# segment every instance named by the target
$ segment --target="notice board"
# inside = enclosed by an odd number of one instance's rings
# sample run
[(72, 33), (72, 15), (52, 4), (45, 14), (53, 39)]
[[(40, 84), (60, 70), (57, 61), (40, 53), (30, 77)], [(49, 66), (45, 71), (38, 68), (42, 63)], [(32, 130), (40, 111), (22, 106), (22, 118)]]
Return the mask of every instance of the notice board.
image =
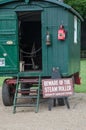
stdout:
[(42, 84), (43, 98), (58, 97), (67, 96), (65, 97), (70, 96), (73, 94), (73, 82), (72, 78), (62, 78), (60, 79), (44, 79), (42, 80)]

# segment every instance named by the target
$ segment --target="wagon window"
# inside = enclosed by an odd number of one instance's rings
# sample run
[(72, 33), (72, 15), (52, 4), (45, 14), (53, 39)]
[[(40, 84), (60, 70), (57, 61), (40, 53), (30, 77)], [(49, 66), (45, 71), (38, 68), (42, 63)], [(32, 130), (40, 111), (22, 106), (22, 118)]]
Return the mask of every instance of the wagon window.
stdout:
[(74, 16), (74, 43), (78, 44), (77, 43), (77, 18), (78, 17)]

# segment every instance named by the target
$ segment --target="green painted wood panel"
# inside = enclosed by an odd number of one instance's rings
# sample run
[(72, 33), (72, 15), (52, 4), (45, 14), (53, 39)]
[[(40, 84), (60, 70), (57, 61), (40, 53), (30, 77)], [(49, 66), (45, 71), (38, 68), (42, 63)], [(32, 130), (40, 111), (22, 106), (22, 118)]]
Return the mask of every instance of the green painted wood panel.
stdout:
[(15, 12), (0, 12), (0, 73), (4, 72), (3, 73), (9, 72), (8, 73), (12, 72), (16, 71), (14, 72), (18, 71), (18, 62), (19, 64), (18, 55), (18, 33), (17, 29), (18, 31), (17, 24), (18, 24), (17, 21), (17, 17)]
[[(78, 37), (77, 35), (78, 41), (76, 45), (74, 42), (74, 15), (66, 10), (62, 8), (58, 7), (59, 8), (55, 8), (51, 7), (53, 8), (45, 8), (44, 12), (43, 13), (43, 20), (42, 18), (43, 24), (43, 38), (45, 34), (46, 36), (47, 28), (50, 33), (51, 39), (51, 45), (49, 46), (46, 45), (46, 41), (44, 39), (43, 42), (43, 56), (44, 72), (48, 73), (46, 74), (49, 75), (50, 75), (53, 68), (54, 67), (59, 67), (60, 69), (61, 74), (64, 76), (68, 76), (80, 71), (80, 20), (78, 19), (77, 33)], [(57, 38), (57, 32), (61, 24), (64, 25), (66, 32), (66, 37), (65, 41), (59, 41)]]
[(43, 53), (44, 51), (43, 55), (44, 59), (43, 57), (43, 62), (44, 66), (45, 66), (47, 67), (44, 67), (44, 71), (48, 74), (46, 75), (51, 75), (51, 70), (52, 72), (53, 67), (59, 67), (62, 74), (64, 75), (68, 75), (68, 42), (67, 38), (65, 41), (59, 41), (57, 37), (58, 36), (58, 32), (57, 34), (60, 25), (62, 24), (64, 25), (66, 30), (67, 30), (68, 26), (67, 27), (68, 21), (68, 16), (64, 11), (64, 9), (57, 7), (59, 8), (55, 8), (51, 7), (53, 8), (45, 8), (44, 12), (43, 13), (43, 20), (42, 18), (43, 24), (43, 38), (45, 34), (46, 36), (47, 29), (50, 33), (51, 39), (51, 45), (49, 46), (46, 45), (46, 41), (44, 39), (43, 42)]
[(81, 47), (80, 42), (80, 29), (81, 27), (79, 19), (77, 17), (77, 43), (74, 43), (74, 15), (69, 13), (69, 18), (68, 22), (69, 20), (68, 27), (69, 27), (68, 34), (68, 56), (69, 54), (68, 59), (68, 72), (70, 75), (74, 73), (79, 72), (80, 68), (80, 45)]

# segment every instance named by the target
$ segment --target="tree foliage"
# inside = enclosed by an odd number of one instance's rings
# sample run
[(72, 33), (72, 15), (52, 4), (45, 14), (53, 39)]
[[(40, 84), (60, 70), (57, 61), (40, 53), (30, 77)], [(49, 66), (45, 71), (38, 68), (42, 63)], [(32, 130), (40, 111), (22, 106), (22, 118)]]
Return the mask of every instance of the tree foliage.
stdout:
[(64, 2), (70, 5), (82, 15), (82, 17), (86, 18), (86, 0), (64, 0)]

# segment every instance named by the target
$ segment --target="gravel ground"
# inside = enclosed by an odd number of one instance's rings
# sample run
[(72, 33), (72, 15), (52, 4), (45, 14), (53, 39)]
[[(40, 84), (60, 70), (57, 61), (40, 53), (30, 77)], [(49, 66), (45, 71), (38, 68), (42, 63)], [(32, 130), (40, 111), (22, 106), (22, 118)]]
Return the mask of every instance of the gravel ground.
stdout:
[(13, 109), (13, 105), (12, 107), (5, 107), (2, 102), (1, 87), (0, 90), (0, 130), (86, 130), (86, 94), (80, 93), (81, 94), (76, 94), (76, 92), (73, 96), (69, 97), (70, 109), (67, 109), (67, 106), (59, 106), (53, 107), (51, 111), (48, 111), (48, 104), (45, 102), (40, 103), (39, 112), (37, 113), (34, 112), (34, 108), (17, 108), (17, 110), (16, 114), (14, 114), (12, 113)]

